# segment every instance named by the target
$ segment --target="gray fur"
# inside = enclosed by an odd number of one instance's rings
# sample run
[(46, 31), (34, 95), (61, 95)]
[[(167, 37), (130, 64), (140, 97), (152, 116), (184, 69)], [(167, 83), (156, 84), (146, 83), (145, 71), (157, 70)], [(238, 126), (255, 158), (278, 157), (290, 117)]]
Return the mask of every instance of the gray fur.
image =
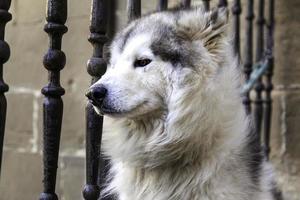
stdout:
[[(120, 200), (253, 200), (261, 199), (266, 200), (273, 200), (272, 193), (273, 187), (272, 168), (263, 155), (257, 138), (251, 132), (251, 121), (245, 113), (239, 89), (241, 80), (237, 59), (233, 54), (227, 30), (228, 13), (224, 9), (206, 12), (201, 7), (190, 10), (177, 10), (153, 13), (132, 22), (116, 36), (111, 46), (111, 60), (106, 74), (92, 87), (105, 86), (108, 92), (104, 100), (104, 105), (94, 107), (97, 112), (106, 115), (105, 121), (111, 121), (110, 125), (106, 127), (103, 137), (103, 144), (104, 152), (111, 160), (110, 181), (105, 192), (116, 194)], [(134, 68), (135, 59), (151, 59), (151, 63), (144, 67)]]

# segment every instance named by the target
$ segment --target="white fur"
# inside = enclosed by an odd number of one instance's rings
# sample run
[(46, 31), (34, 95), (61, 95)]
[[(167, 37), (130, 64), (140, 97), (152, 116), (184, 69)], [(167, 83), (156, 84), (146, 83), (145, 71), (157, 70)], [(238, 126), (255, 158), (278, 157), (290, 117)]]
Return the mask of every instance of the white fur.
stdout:
[[(249, 163), (244, 163), (242, 150), (248, 141), (249, 121), (245, 113), (240, 96), (239, 87), (241, 80), (237, 60), (231, 52), (231, 46), (226, 35), (222, 35), (218, 40), (210, 41), (210, 37), (225, 32), (225, 26), (224, 13), (219, 17), (217, 33), (211, 33), (213, 26), (205, 27), (206, 21), (195, 22), (195, 19), (207, 20), (210, 16), (201, 9), (194, 11), (182, 11), (182, 17), (176, 25), (179, 32), (185, 36), (194, 35), (190, 39), (190, 46), (198, 59), (192, 61), (195, 67), (186, 67), (178, 68), (154, 55), (150, 49), (152, 32), (138, 34), (129, 39), (123, 51), (119, 50), (113, 42), (111, 65), (106, 73), (95, 85), (102, 84), (107, 87), (109, 100), (121, 112), (107, 116), (104, 120), (108, 121), (103, 137), (103, 148), (106, 155), (111, 159), (112, 165), (110, 173), (111, 180), (107, 187), (107, 192), (116, 193), (120, 200), (271, 200), (271, 181), (270, 166), (264, 161), (262, 173), (257, 184), (253, 184), (248, 169)], [(153, 61), (144, 68), (134, 68), (132, 63), (136, 59), (143, 57), (149, 58)], [(158, 13), (149, 18), (165, 20), (170, 13), (164, 14)], [(197, 30), (188, 29), (189, 32), (184, 32), (187, 27), (192, 27)], [(168, 23), (172, 24), (173, 18)]]

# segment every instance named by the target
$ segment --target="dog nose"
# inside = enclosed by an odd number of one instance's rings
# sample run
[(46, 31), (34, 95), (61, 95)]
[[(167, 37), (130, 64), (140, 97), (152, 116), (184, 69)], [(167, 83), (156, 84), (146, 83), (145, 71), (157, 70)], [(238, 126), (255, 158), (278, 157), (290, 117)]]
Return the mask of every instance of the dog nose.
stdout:
[(97, 104), (101, 104), (107, 93), (107, 89), (103, 86), (93, 86), (95, 87), (91, 87), (89, 90), (86, 94), (86, 95), (92, 102)]

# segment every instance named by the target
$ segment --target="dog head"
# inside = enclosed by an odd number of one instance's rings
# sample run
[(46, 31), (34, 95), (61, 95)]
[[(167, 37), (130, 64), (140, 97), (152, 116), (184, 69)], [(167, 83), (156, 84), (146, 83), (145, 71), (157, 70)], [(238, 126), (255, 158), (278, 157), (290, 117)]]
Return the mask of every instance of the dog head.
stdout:
[(195, 85), (197, 85), (197, 90), (203, 90), (209, 86), (204, 83), (208, 79), (213, 78), (223, 60), (222, 54), (227, 22), (227, 9), (220, 9), (207, 12), (202, 8), (195, 8), (190, 10), (172, 10), (150, 14), (143, 17), (132, 22), (114, 38), (110, 48), (110, 59), (106, 72), (101, 79), (91, 86), (87, 95), (93, 104), (97, 113), (107, 115), (113, 117), (125, 117), (132, 118), (141, 117), (147, 115), (154, 115), (168, 110), (169, 101), (174, 93), (184, 89), (187, 91)]

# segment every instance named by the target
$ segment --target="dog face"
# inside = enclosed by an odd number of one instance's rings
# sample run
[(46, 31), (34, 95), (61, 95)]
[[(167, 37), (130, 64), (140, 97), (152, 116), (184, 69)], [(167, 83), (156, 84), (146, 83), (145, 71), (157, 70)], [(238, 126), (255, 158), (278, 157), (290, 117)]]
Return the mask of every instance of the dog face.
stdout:
[(174, 93), (174, 88), (178, 91), (183, 88), (196, 84), (203, 84), (205, 80), (212, 76), (217, 70), (221, 56), (217, 55), (220, 48), (225, 26), (227, 22), (227, 11), (223, 9), (206, 12), (201, 8), (190, 10), (167, 11), (148, 15), (131, 23), (115, 37), (110, 48), (111, 58), (106, 72), (99, 81), (92, 85), (87, 95), (92, 102), (97, 113), (104, 114), (114, 117), (127, 117), (131, 118), (160, 113), (168, 110), (169, 101)]

